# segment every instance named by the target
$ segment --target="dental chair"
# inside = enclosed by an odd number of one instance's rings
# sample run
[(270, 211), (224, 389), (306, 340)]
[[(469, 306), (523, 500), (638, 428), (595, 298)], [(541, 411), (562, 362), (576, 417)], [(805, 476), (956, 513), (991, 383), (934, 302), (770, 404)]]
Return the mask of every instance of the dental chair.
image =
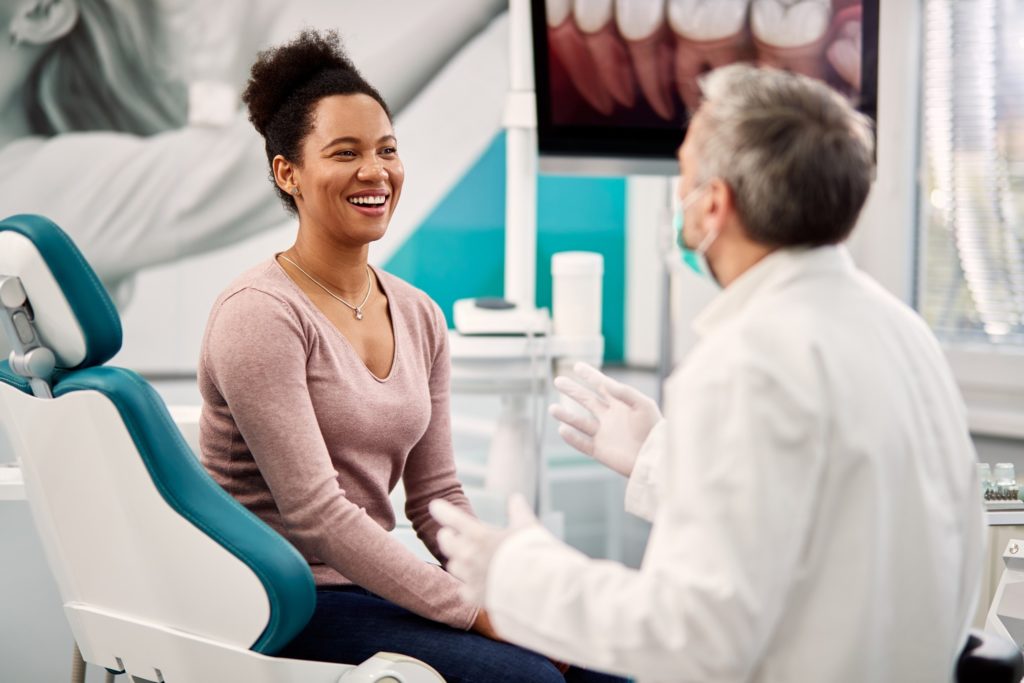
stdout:
[(959, 658), (956, 671), (956, 683), (1020, 683), (1024, 674), (1024, 657), (1019, 649), (1013, 642), (998, 634), (988, 632), (978, 629), (971, 629), (967, 643)]
[(13, 349), (9, 361), (0, 362), (0, 424), (21, 466), (32, 516), (62, 599), (67, 620), (84, 660), (113, 672), (159, 683), (196, 683), (236, 681), (251, 683), (444, 683), (428, 665), (405, 656), (381, 653), (356, 666), (278, 658), (272, 656), (304, 628), (315, 607), (313, 576), (301, 555), (283, 538), (239, 504), (207, 475), (174, 425), (162, 400), (145, 380), (129, 370), (102, 365), (121, 348), (121, 320), (99, 280), (67, 235), (43, 216), (19, 215), (0, 221), (0, 326)]
[[(972, 683), (976, 681), (991, 680), (1019, 682), (1024, 676), (1024, 658), (1020, 649), (1024, 646), (1024, 551), (1024, 539), (1008, 539), (1002, 557), (1005, 566), (992, 598), (983, 631), (973, 630), (966, 649), (960, 661), (961, 666), (957, 683)], [(970, 677), (963, 675), (968, 672), (976, 672)], [(989, 674), (991, 678), (986, 679), (981, 674)]]

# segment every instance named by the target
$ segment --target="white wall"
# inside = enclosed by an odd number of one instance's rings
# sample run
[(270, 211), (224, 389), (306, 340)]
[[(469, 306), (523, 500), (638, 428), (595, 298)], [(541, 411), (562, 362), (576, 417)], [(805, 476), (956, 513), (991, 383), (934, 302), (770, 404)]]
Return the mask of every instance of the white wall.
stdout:
[(918, 166), (920, 68), (921, 0), (903, 2), (880, 2), (877, 128), (877, 176), (849, 245), (857, 264), (905, 302), (912, 300)]

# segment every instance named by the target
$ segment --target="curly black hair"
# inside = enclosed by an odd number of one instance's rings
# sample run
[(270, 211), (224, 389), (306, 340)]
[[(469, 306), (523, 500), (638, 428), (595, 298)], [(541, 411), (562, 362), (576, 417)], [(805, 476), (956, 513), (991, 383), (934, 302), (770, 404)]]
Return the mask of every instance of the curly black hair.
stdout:
[[(334, 95), (365, 94), (377, 101), (391, 120), (391, 113), (381, 94), (365, 80), (345, 53), (337, 32), (305, 29), (292, 41), (259, 53), (251, 69), (249, 81), (241, 97), (249, 110), (249, 119), (264, 139), (268, 163), (277, 155), (300, 164), (302, 143), (312, 128), (314, 108), (322, 98)], [(287, 210), (293, 214), (298, 213), (294, 198), (277, 186), (271, 166), (270, 179)]]

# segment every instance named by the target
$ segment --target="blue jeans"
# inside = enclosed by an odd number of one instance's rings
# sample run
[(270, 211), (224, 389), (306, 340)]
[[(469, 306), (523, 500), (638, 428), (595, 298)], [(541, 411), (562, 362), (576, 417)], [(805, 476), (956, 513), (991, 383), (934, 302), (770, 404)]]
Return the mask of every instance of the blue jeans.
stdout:
[(282, 657), (352, 664), (358, 664), (380, 651), (389, 651), (411, 656), (429, 664), (441, 674), (447, 683), (581, 683), (622, 683), (625, 679), (572, 667), (564, 677), (549, 660), (543, 656), (511, 644), (497, 642), (473, 632), (462, 631), (421, 617), (357, 586), (318, 589), (316, 609), (305, 629), (277, 655)]

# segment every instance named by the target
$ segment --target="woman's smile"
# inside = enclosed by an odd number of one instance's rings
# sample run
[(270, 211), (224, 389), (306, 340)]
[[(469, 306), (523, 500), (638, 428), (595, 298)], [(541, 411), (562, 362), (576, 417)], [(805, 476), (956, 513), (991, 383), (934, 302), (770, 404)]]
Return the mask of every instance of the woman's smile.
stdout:
[(374, 189), (357, 192), (352, 194), (347, 197), (347, 202), (357, 211), (361, 214), (372, 217), (379, 217), (387, 214), (391, 195), (387, 190), (381, 189)]

